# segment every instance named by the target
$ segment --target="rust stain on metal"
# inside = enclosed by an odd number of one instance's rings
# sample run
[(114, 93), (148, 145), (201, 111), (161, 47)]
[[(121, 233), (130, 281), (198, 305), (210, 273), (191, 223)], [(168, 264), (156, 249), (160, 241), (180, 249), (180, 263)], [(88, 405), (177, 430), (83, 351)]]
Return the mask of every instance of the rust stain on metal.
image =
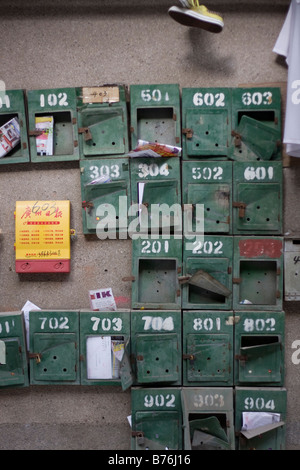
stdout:
[(281, 240), (273, 240), (266, 238), (268, 239), (248, 239), (239, 241), (239, 245), (240, 255), (245, 257), (252, 258), (260, 257), (262, 256), (270, 258), (280, 258), (282, 254), (282, 250), (283, 248)]

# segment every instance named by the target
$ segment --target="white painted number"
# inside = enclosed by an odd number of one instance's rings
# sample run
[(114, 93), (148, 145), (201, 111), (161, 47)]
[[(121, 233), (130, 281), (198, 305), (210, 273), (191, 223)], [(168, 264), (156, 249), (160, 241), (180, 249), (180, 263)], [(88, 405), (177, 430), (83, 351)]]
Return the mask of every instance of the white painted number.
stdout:
[(65, 92), (60, 92), (58, 95), (51, 93), (47, 95), (41, 94), (40, 97), (40, 107), (44, 108), (46, 104), (46, 102), (48, 106), (68, 106), (67, 95)]
[(242, 98), (242, 103), (247, 106), (254, 105), (258, 106), (263, 104), (264, 105), (271, 105), (272, 103), (272, 93), (269, 91), (263, 92), (265, 93), (259, 92), (257, 90), (257, 92), (250, 93), (252, 92), (247, 92), (243, 93)]
[(112, 178), (117, 178), (120, 176), (120, 172), (119, 165), (115, 164), (114, 164), (110, 166), (106, 165), (103, 165), (99, 167), (97, 166), (90, 166), (89, 171), (90, 169), (90, 179), (94, 179), (103, 176), (109, 176)]
[(222, 180), (223, 170), (221, 167), (216, 167), (212, 168), (208, 167), (204, 167), (203, 169), (198, 167), (194, 167), (192, 170), (192, 178), (197, 180), (202, 178), (205, 180), (212, 180), (210, 179), (217, 180)]
[(149, 165), (145, 163), (140, 163), (138, 168), (139, 168), (138, 176), (141, 178), (144, 178), (148, 176), (154, 177), (160, 175), (164, 176), (168, 176), (169, 174), (168, 164), (166, 163), (160, 166), (155, 163), (153, 163)]
[(154, 406), (158, 407), (162, 407), (164, 406), (168, 408), (172, 408), (175, 407), (175, 395), (171, 394), (167, 394), (165, 397), (161, 394), (162, 395), (154, 395), (156, 396), (150, 395), (145, 395), (144, 400), (144, 405), (146, 408), (150, 408)]
[(5, 106), (6, 108), (10, 108), (10, 99), (8, 95), (6, 95), (2, 98), (1, 96), (0, 99), (0, 109)]
[(274, 410), (275, 408), (275, 403), (273, 399), (272, 399), (265, 401), (265, 399), (261, 397), (256, 398), (255, 400), (251, 397), (246, 397), (244, 403), (245, 409), (248, 410), (252, 409), (261, 410), (266, 409), (270, 410)]
[(194, 247), (191, 253), (198, 254), (221, 254), (223, 253), (222, 248), (223, 246), (223, 242), (219, 241), (214, 242), (214, 243), (210, 241), (205, 241), (204, 243), (200, 241), (196, 241), (192, 243)]
[(169, 249), (169, 242), (170, 241), (166, 240), (162, 242), (158, 240), (151, 241), (147, 240), (143, 240), (145, 241), (142, 241), (142, 248), (141, 253), (149, 253), (147, 254), (153, 253), (157, 254), (163, 251), (164, 253), (168, 253)]
[(106, 332), (110, 330), (117, 331), (121, 331), (122, 327), (122, 319), (117, 317), (112, 319), (107, 318), (91, 317), (91, 320), (93, 324), (92, 326), (92, 330), (94, 331), (98, 331), (99, 329)]
[(46, 325), (47, 326), (51, 329), (69, 329), (68, 321), (69, 321), (67, 317), (60, 317), (59, 319), (55, 317), (45, 318), (47, 317), (40, 317), (39, 320), (41, 320), (41, 327), (40, 325), (41, 330), (45, 329)]
[(160, 330), (169, 331), (173, 331), (174, 329), (174, 322), (172, 317), (171, 316), (164, 319), (161, 317), (143, 316), (142, 319), (144, 322), (144, 330), (146, 331), (152, 329), (156, 331), (162, 331)]
[(254, 320), (253, 318), (245, 318), (243, 325), (244, 331), (248, 332), (257, 331), (275, 331), (275, 328), (276, 322), (275, 318), (268, 318), (266, 319), (258, 318)]
[(244, 176), (245, 180), (250, 181), (257, 179), (255, 180), (266, 180), (264, 179), (272, 180), (274, 175), (274, 169), (272, 166), (265, 168), (267, 167), (257, 167), (255, 168), (250, 166), (246, 168), (244, 172)]
[(209, 106), (224, 107), (225, 105), (225, 97), (224, 93), (215, 93), (217, 94), (210, 93), (206, 93), (204, 94), (200, 92), (194, 94), (193, 99), (193, 104), (196, 106), (206, 106), (211, 107)]
[[(193, 322), (193, 329), (197, 331), (203, 330), (210, 331), (214, 328), (214, 320), (211, 318), (206, 318), (203, 320), (200, 318), (195, 318)], [(219, 317), (215, 319), (216, 328), (219, 332), (221, 328), (221, 320)]]

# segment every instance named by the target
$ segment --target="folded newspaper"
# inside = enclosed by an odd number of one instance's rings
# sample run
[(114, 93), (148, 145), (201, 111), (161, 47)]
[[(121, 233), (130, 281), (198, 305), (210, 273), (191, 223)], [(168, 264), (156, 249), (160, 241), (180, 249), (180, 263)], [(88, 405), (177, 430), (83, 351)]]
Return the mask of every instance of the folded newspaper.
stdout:
[(38, 155), (46, 155), (50, 156), (53, 155), (53, 132), (54, 120), (53, 116), (43, 116), (35, 118), (35, 126), (36, 130), (41, 130), (41, 134), (36, 137), (36, 146)]
[(14, 117), (2, 126), (0, 128), (0, 158), (6, 156), (20, 141), (20, 128), (18, 118)]
[(128, 155), (133, 158), (156, 157), (178, 157), (182, 148), (169, 145), (159, 143), (155, 142), (151, 142), (139, 139), (137, 147), (134, 150), (130, 151)]

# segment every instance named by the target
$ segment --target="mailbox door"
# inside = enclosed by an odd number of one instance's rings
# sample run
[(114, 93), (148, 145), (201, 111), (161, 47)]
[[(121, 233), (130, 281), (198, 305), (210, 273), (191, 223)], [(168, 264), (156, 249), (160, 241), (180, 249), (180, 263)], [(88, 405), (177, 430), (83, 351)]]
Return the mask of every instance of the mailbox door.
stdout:
[[(74, 88), (61, 88), (57, 89), (31, 90), (27, 92), (29, 131), (30, 145), (31, 161), (36, 162), (45, 162), (62, 161), (79, 160), (78, 132), (76, 102), (76, 94)], [(53, 148), (49, 155), (41, 154), (37, 148), (36, 119), (40, 117), (53, 117), (53, 130), (49, 132), (48, 137), (53, 138)]]
[(165, 334), (143, 335), (138, 334), (136, 338), (136, 350), (137, 372), (137, 384), (163, 382), (175, 382), (179, 380), (178, 367), (178, 347), (179, 349), (178, 339), (176, 334)]
[(2, 352), (0, 362), (0, 388), (11, 387), (24, 387), (29, 385), (28, 369), (26, 349), (25, 332), (24, 322), (22, 314), (19, 312), (8, 312), (6, 313), (0, 313), (0, 341), (2, 345), (1, 350)]
[(231, 292), (232, 288), (232, 237), (222, 237), (207, 235), (202, 241), (185, 238), (184, 242), (183, 265), (183, 279), (191, 278), (182, 282), (182, 304), (183, 308), (206, 309), (230, 309), (232, 304), (232, 296)]
[(33, 311), (29, 313), (30, 355), (30, 384), (58, 384), (75, 385), (80, 383), (79, 366), (79, 315), (77, 311)]
[(117, 312), (104, 312), (84, 310), (80, 311), (80, 348), (81, 370), (81, 385), (121, 385), (124, 390), (132, 384), (131, 369), (129, 363), (130, 337), (130, 310), (122, 309)]
[(300, 240), (296, 238), (294, 239), (285, 239), (284, 246), (284, 293), (286, 301), (296, 301), (300, 300), (300, 289), (298, 277), (300, 273), (299, 269), (300, 255)]
[(174, 146), (181, 147), (181, 123), (180, 100), (180, 94), (179, 85), (175, 84), (151, 84), (147, 85), (130, 85), (130, 119), (131, 141), (132, 149), (136, 149), (139, 139), (146, 141)]
[(131, 329), (132, 347), (132, 356), (134, 360), (136, 380), (136, 384), (163, 383), (171, 383), (175, 385), (181, 385), (181, 321), (180, 312), (176, 311), (171, 312), (162, 310), (158, 311), (145, 310), (142, 315), (140, 312), (132, 312), (132, 325)]
[(234, 450), (235, 446), (234, 437), (233, 396), (233, 392), (232, 388), (212, 387), (207, 388), (197, 387), (191, 388), (183, 388), (181, 393), (182, 395), (182, 406), (184, 433), (184, 450)]
[(171, 238), (166, 240), (161, 237), (157, 237), (157, 239), (149, 239), (145, 240), (137, 239), (133, 239), (132, 244), (132, 308), (141, 308), (150, 309), (154, 308), (165, 309), (181, 309), (181, 295), (178, 278), (182, 268), (182, 239)]
[[(163, 157), (159, 158), (135, 158), (130, 160), (131, 188), (131, 196), (132, 204), (136, 204), (140, 205), (138, 214), (139, 220), (139, 231), (145, 233), (163, 228), (167, 229), (170, 228), (170, 233), (174, 233), (174, 230), (181, 231), (182, 226), (181, 213), (181, 192), (180, 161), (178, 157)], [(132, 214), (135, 218), (137, 214)]]
[(124, 86), (100, 86), (98, 87), (89, 87), (77, 88), (76, 92), (78, 109), (78, 126), (81, 152), (82, 158), (103, 157), (122, 155), (128, 152), (129, 148), (128, 143), (128, 123), (126, 99), (126, 91)]
[[(15, 141), (12, 142), (12, 146), (6, 147), (7, 154), (0, 158), (0, 164), (4, 164), (28, 162), (30, 161), (27, 127), (24, 92), (23, 90), (7, 90), (0, 94), (0, 128), (12, 119), (16, 118), (19, 124), (20, 140), (15, 146)], [(11, 147), (11, 150), (8, 149)]]
[(244, 385), (251, 384), (271, 386), (281, 386), (284, 382), (284, 312), (236, 312), (235, 337), (235, 381), (237, 385)]
[(214, 160), (223, 159), (227, 159), (230, 138), (231, 120), (231, 89), (203, 88), (183, 88), (182, 93), (182, 115), (183, 137), (183, 159), (198, 158), (208, 158)]
[(180, 395), (180, 388), (145, 388), (133, 387), (131, 390), (132, 412), (132, 435), (131, 446), (132, 450), (177, 450), (182, 449), (182, 419)]
[(124, 231), (127, 239), (127, 226), (128, 220), (127, 215), (130, 202), (130, 187), (129, 166), (128, 159), (124, 158), (118, 158), (114, 159), (81, 160), (81, 182), (82, 204), (83, 229), (85, 234), (94, 233), (99, 225), (102, 230), (115, 232)]
[(238, 310), (282, 310), (283, 285), (283, 240), (279, 237), (268, 237), (264, 238), (254, 237), (234, 237), (234, 264), (233, 287), (233, 300), (234, 308)]
[(183, 385), (190, 386), (194, 386), (201, 385), (205, 386), (214, 385), (227, 386), (233, 384), (233, 317), (232, 313), (208, 311), (202, 312), (188, 311), (184, 311), (183, 316)]
[[(235, 427), (237, 438), (236, 446), (238, 450), (285, 450), (285, 435), (286, 405), (286, 390), (282, 388), (255, 387), (251, 388), (241, 387), (236, 387), (236, 393), (235, 400), (236, 404), (235, 421)], [(245, 430), (246, 423), (248, 424)]]
[(260, 88), (241, 88), (232, 89), (232, 127), (230, 148), (229, 155), (231, 159), (238, 161), (281, 160), (281, 93), (279, 88), (272, 87), (268, 88), (264, 87)]
[(244, 233), (259, 234), (265, 233), (273, 235), (282, 233), (282, 166), (281, 162), (272, 162), (268, 163), (262, 162), (255, 162), (250, 166), (246, 163), (236, 162), (234, 166), (233, 176), (234, 186), (233, 219), (234, 234)]
[(214, 162), (184, 161), (182, 164), (182, 185), (183, 203), (189, 208), (192, 204), (192, 226), (189, 227), (184, 218), (184, 223), (185, 235), (191, 231), (198, 233), (196, 222), (200, 223), (202, 213), (199, 208), (203, 206), (203, 212), (204, 226), (199, 226), (201, 233), (221, 233), (230, 234), (232, 230), (232, 162)]

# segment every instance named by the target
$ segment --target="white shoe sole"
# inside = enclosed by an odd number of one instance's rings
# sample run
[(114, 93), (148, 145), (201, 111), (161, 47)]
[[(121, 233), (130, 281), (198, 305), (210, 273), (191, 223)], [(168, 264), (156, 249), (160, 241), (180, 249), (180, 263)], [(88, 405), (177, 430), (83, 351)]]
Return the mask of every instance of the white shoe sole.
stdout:
[(222, 31), (225, 24), (220, 20), (206, 16), (202, 15), (191, 10), (177, 7), (173, 5), (168, 11), (169, 15), (176, 21), (183, 25), (188, 26), (197, 27), (211, 32), (218, 33)]

